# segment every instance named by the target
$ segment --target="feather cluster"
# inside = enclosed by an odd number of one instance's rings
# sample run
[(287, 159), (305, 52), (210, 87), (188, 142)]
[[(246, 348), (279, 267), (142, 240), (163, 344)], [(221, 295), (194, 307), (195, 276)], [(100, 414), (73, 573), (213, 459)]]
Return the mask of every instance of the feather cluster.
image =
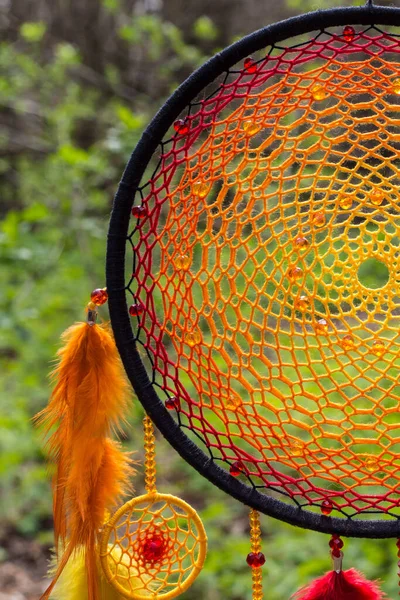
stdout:
[(130, 477), (134, 472), (130, 455), (122, 452), (118, 443), (110, 437), (111, 433), (119, 428), (124, 419), (128, 406), (128, 388), (116, 346), (108, 326), (78, 323), (67, 330), (63, 335), (64, 346), (58, 352), (59, 362), (52, 374), (55, 385), (49, 404), (37, 417), (38, 423), (45, 426), (47, 435), (51, 434), (48, 441), (49, 458), (55, 467), (53, 482), (53, 511), (56, 548), (62, 548), (52, 583), (43, 595), (42, 600), (47, 599), (72, 554), (79, 552), (84, 556), (88, 594), (88, 600), (98, 600), (98, 577), (96, 565), (96, 548), (98, 532), (104, 522), (107, 512), (128, 489)]
[(333, 571), (313, 581), (310, 585), (305, 587), (300, 590), (293, 596), (293, 600), (383, 600), (385, 597), (384, 593), (380, 590), (376, 582), (372, 582), (365, 579), (363, 575), (354, 569), (339, 572)]
[[(85, 558), (82, 551), (76, 550), (71, 557), (60, 576), (56, 586), (51, 595), (51, 600), (88, 600), (88, 594), (87, 577), (85, 563)], [(135, 575), (137, 571), (125, 557), (121, 557), (120, 548), (109, 548), (110, 558), (115, 569), (115, 564), (119, 564), (122, 573), (120, 578), (117, 570), (116, 580), (120, 585), (129, 587), (135, 589), (135, 586), (140, 587), (142, 582)], [(124, 600), (125, 597), (111, 584), (107, 580), (104, 575), (98, 558), (96, 562), (98, 585), (98, 590), (101, 600)], [(57, 560), (55, 556), (50, 569), (50, 575), (54, 575), (57, 570)], [(129, 571), (129, 584), (127, 583), (126, 574)]]

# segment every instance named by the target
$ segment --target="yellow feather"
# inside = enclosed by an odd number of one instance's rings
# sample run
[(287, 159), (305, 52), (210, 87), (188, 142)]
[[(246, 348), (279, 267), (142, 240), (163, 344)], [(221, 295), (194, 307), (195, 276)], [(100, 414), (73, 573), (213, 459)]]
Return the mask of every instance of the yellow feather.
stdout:
[[(73, 553), (50, 596), (50, 600), (88, 600), (88, 595), (87, 578), (85, 566), (85, 558), (83, 550), (78, 550)], [(116, 589), (108, 583), (103, 574), (101, 568), (96, 562), (99, 596), (100, 600), (124, 600), (124, 596), (118, 593)], [(53, 577), (57, 569), (57, 562), (55, 557), (49, 570), (49, 575)], [(135, 579), (130, 576), (130, 583), (134, 590), (135, 584)], [(111, 557), (119, 552), (116, 548), (111, 551)], [(124, 579), (121, 581), (122, 585), (126, 582), (126, 575), (124, 572)], [(120, 558), (116, 556), (116, 561)], [(138, 586), (140, 585), (138, 580)]]
[(64, 553), (59, 559), (53, 582), (42, 596), (42, 600), (48, 599), (55, 583), (78, 547), (83, 548), (89, 600), (98, 600), (98, 587), (95, 552), (97, 533), (104, 521), (106, 513), (127, 490), (130, 476), (134, 473), (130, 456), (120, 450), (119, 444), (109, 437), (112, 431), (119, 428), (127, 411), (127, 397), (128, 388), (116, 347), (108, 327), (78, 323), (63, 333), (64, 346), (58, 351), (59, 363), (51, 376), (56, 382), (49, 404), (37, 417), (38, 422), (44, 424), (48, 433), (53, 432), (48, 441), (49, 456), (56, 468), (53, 483), (53, 510), (56, 546), (64, 546)]

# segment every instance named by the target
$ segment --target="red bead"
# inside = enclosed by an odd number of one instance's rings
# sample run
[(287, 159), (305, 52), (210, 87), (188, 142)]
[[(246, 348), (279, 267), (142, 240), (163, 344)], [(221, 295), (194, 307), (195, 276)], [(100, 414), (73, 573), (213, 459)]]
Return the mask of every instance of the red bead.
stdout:
[(164, 538), (161, 535), (153, 534), (152, 536), (145, 539), (142, 545), (141, 551), (141, 555), (145, 563), (153, 563), (160, 562), (165, 552), (166, 546)]
[(108, 296), (106, 288), (100, 289), (100, 288), (92, 291), (91, 296), (91, 300), (96, 306), (100, 306), (106, 303), (108, 299)]
[(144, 311), (144, 307), (142, 303), (140, 302), (139, 302), (132, 304), (129, 308), (129, 313), (132, 317), (141, 315)]
[(354, 28), (350, 26), (346, 26), (343, 30), (343, 37), (346, 42), (350, 42), (354, 40), (355, 36), (355, 32)]
[(266, 560), (264, 555), (261, 551), (257, 553), (251, 552), (247, 555), (246, 561), (249, 566), (253, 568), (258, 568), (264, 565)]
[(336, 558), (339, 558), (341, 556), (341, 552), (340, 549), (333, 548), (331, 551), (332, 556)]
[(398, 539), (396, 543), (397, 548), (399, 548), (400, 550), (400, 539)]
[(254, 74), (257, 70), (258, 68), (256, 62), (250, 57), (249, 57), (244, 60), (244, 67), (248, 74)]
[(230, 468), (230, 474), (235, 477), (236, 477), (242, 474), (245, 469), (245, 468), (242, 462), (241, 461), (237, 461), (231, 465)]
[(340, 538), (330, 539), (329, 545), (331, 549), (339, 549), (343, 548), (344, 544), (342, 540)]
[(332, 512), (333, 508), (333, 505), (331, 501), (327, 499), (326, 499), (322, 502), (321, 506), (321, 510), (322, 514), (327, 515), (328, 515)]
[(179, 408), (179, 402), (178, 398), (177, 398), (173, 396), (173, 397), (168, 398), (165, 402), (165, 407), (169, 410), (173, 410)]
[(179, 119), (175, 121), (173, 126), (174, 126), (175, 131), (180, 134), (183, 135), (187, 134), (189, 131), (189, 121), (186, 117), (185, 119)]
[(146, 217), (147, 216), (147, 212), (146, 208), (142, 205), (138, 206), (134, 206), (131, 211), (132, 216), (138, 219), (142, 219)]

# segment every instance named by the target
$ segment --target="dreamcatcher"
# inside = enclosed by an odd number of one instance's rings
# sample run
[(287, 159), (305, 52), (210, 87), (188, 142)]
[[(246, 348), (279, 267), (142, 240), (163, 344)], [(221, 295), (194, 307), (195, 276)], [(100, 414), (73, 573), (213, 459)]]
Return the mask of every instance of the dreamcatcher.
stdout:
[[(253, 599), (262, 599), (260, 513), (328, 535), (334, 570), (296, 594), (297, 599), (382, 598), (381, 592), (354, 570), (342, 571), (342, 537), (397, 538), (400, 534), (399, 457), (400, 275), (400, 37), (395, 27), (400, 24), (400, 10), (368, 4), (364, 7), (321, 11), (297, 17), (258, 31), (216, 55), (177, 90), (149, 125), (130, 159), (117, 193), (110, 225), (107, 258), (107, 290), (94, 291), (86, 323), (75, 326), (61, 355), (56, 388), (42, 419), (58, 427), (49, 444), (57, 466), (54, 506), (57, 544), (60, 548), (55, 579), (75, 563), (90, 597), (171, 598), (184, 591), (199, 572), (205, 556), (206, 536), (197, 514), (181, 500), (156, 492), (152, 421), (186, 461), (217, 486), (249, 507), (251, 546), (247, 561), (253, 573)], [(132, 465), (109, 435), (127, 409), (124, 385), (110, 332), (95, 323), (96, 306), (108, 297), (114, 338), (128, 377), (145, 410), (146, 495), (132, 499), (110, 516), (114, 499), (126, 489)], [(73, 453), (79, 447), (84, 464)]]

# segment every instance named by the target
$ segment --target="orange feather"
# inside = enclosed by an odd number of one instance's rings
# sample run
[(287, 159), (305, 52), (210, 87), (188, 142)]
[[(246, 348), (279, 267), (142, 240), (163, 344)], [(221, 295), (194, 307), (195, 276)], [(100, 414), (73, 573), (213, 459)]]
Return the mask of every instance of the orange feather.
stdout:
[(59, 363), (51, 375), (56, 384), (47, 407), (37, 415), (37, 422), (45, 425), (47, 433), (54, 429), (48, 441), (49, 456), (56, 469), (53, 481), (53, 510), (56, 547), (61, 545), (64, 549), (52, 582), (40, 600), (47, 599), (72, 553), (78, 549), (84, 548), (88, 587), (88, 600), (98, 600), (95, 550), (98, 532), (104, 521), (106, 513), (129, 487), (129, 478), (134, 472), (129, 454), (122, 452), (118, 443), (110, 438), (112, 431), (120, 428), (128, 407), (128, 387), (113, 338), (107, 326), (78, 323), (67, 330), (62, 337), (65, 344), (58, 352)]

